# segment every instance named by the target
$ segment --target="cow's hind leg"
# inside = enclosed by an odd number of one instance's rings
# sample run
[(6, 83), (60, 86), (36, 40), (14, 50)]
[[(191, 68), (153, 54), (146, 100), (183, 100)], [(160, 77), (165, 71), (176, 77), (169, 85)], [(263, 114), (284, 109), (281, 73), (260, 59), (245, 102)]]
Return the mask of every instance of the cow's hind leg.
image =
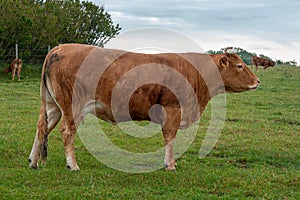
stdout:
[(22, 80), (20, 79), (21, 75), (21, 68), (18, 68), (17, 71), (18, 81)]
[(34, 169), (36, 169), (38, 166), (38, 161), (40, 157), (40, 154), (44, 137), (46, 133), (46, 129), (47, 125), (46, 115), (44, 106), (41, 107), (39, 117), (37, 129), (33, 145), (28, 161), (30, 162), (30, 167)]
[(12, 71), (12, 80), (14, 80), (16, 72), (16, 68), (15, 65)]
[[(79, 168), (76, 161), (74, 146), (74, 139), (76, 130), (76, 126), (74, 121), (72, 117), (64, 116), (63, 115), (63, 120), (61, 126), (60, 131), (62, 135), (62, 138), (64, 146), (65, 156), (66, 154), (67, 168), (69, 168), (71, 170), (79, 170)], [(78, 120), (78, 124), (79, 122), (81, 120)]]
[(35, 138), (33, 146), (29, 157), (30, 167), (36, 169), (38, 166), (38, 161), (40, 157), (43, 163), (44, 161), (45, 163), (47, 156), (48, 136), (49, 134), (57, 124), (59, 121), (61, 117), (61, 112), (59, 108), (54, 102), (51, 97), (47, 93), (46, 100), (46, 106), (42, 106), (40, 110), (40, 112), (38, 124)]
[(55, 102), (50, 99), (47, 102), (46, 106), (47, 120), (47, 130), (44, 135), (40, 154), (42, 163), (43, 163), (46, 161), (48, 153), (47, 154), (48, 142), (48, 136), (53, 129), (54, 129), (61, 118), (61, 111), (57, 105), (56, 106)]

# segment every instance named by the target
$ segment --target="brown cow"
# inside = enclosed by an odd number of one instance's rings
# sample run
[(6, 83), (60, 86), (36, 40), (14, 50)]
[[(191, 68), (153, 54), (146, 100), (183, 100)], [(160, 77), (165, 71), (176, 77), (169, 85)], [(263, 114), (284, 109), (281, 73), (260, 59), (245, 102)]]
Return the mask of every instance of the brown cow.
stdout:
[(10, 65), (9, 70), (10, 72), (11, 70), (12, 76), (12, 80), (14, 80), (16, 73), (18, 77), (18, 81), (20, 81), (22, 66), (22, 60), (17, 58), (13, 60)]
[[(31, 168), (37, 168), (39, 158), (43, 163), (47, 157), (48, 135), (62, 117), (61, 130), (68, 169), (79, 170), (75, 157), (74, 146), (74, 135), (79, 124), (87, 113), (91, 113), (104, 120), (114, 123), (131, 120), (148, 120), (161, 125), (165, 144), (165, 164), (167, 170), (175, 170), (176, 163), (174, 158), (173, 145), (177, 131), (186, 128), (198, 119), (211, 98), (220, 93), (229, 92), (240, 92), (254, 90), (259, 86), (259, 80), (236, 53), (226, 53), (218, 55), (212, 55), (196, 53), (189, 53), (143, 54), (111, 49), (105, 49), (92, 46), (76, 44), (65, 44), (54, 48), (47, 55), (43, 66), (41, 88), (42, 102), (35, 139), (29, 159)], [(118, 84), (124, 87), (122, 91), (136, 87), (131, 94), (130, 98), (126, 99), (126, 94), (113, 98), (113, 92)], [(182, 86), (182, 78), (188, 81), (191, 91)], [(138, 84), (134, 86), (135, 82), (147, 80), (151, 80), (142, 85)], [(196, 95), (196, 104), (191, 103), (191, 95)], [(129, 116), (125, 113), (127, 105), (131, 115)], [(122, 82), (126, 75), (130, 83)], [(117, 105), (112, 106), (114, 99), (117, 99)], [(181, 78), (175, 76), (181, 74)]]
[(258, 66), (262, 66), (264, 70), (268, 68), (269, 67), (274, 67), (276, 63), (273, 61), (265, 58), (253, 56), (252, 59), (252, 67), (254, 64), (257, 72), (258, 70)]

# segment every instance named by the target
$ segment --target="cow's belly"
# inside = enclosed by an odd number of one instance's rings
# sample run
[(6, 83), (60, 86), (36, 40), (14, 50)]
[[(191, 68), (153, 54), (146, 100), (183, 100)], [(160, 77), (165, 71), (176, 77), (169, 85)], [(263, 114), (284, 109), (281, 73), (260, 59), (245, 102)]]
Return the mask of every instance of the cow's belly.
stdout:
[(90, 113), (99, 118), (105, 121), (111, 122), (113, 124), (121, 122), (132, 121), (141, 121), (145, 120), (154, 122), (155, 123), (161, 124), (163, 120), (163, 111), (161, 106), (157, 104), (152, 105), (150, 102), (145, 102), (144, 100), (143, 104), (132, 101), (130, 102), (129, 107), (127, 106), (123, 106), (119, 107), (117, 106), (112, 109), (111, 107), (106, 106), (102, 103), (98, 101), (94, 100), (85, 104), (85, 105), (81, 114), (83, 118), (86, 114)]
[(108, 108), (101, 103), (101, 102), (94, 100), (95, 101), (91, 101), (85, 104), (82, 110), (81, 115), (83, 117), (87, 114), (89, 113), (94, 115), (95, 116), (103, 120), (108, 121), (112, 123), (115, 123), (115, 121), (114, 119), (110, 108)]

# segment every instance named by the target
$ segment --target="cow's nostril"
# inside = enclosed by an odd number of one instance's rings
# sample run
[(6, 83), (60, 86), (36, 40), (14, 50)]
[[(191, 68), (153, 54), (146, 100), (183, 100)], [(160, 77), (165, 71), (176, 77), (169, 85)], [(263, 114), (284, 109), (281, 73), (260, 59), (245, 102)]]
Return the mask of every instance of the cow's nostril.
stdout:
[(260, 84), (260, 80), (258, 79), (257, 78), (257, 83)]

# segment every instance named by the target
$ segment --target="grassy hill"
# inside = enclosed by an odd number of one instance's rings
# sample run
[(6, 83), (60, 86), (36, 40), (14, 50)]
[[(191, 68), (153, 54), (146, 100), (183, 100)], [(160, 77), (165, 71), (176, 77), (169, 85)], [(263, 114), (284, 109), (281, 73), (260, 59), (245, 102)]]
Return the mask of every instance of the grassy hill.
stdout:
[[(206, 110), (201, 120), (195, 140), (185, 153), (177, 160), (178, 166), (176, 173), (167, 172), (163, 169), (149, 173), (133, 174), (118, 171), (108, 167), (97, 160), (89, 153), (77, 135), (75, 143), (77, 159), (81, 172), (69, 172), (65, 165), (65, 158), (61, 137), (57, 127), (49, 137), (49, 155), (47, 163), (38, 170), (31, 170), (27, 161), (32, 145), (35, 134), (40, 102), (39, 90), (40, 74), (40, 66), (25, 66), (22, 75), (22, 82), (10, 81), (10, 75), (2, 73), (0, 77), (0, 109), (1, 113), (0, 124), (0, 190), (2, 199), (120, 199), (265, 199), (298, 199), (300, 195), (300, 84), (300, 68), (282, 66), (268, 69), (264, 72), (256, 72), (261, 81), (261, 86), (257, 91), (237, 94), (227, 94), (227, 110), (225, 124), (220, 137), (214, 149), (203, 159), (199, 159), (199, 151), (210, 120), (210, 108)], [(143, 143), (136, 144), (137, 139), (122, 135), (117, 128), (105, 123), (104, 127), (108, 135), (114, 143), (126, 149), (126, 145), (133, 145), (143, 146)], [(154, 141), (159, 145), (163, 146), (163, 138), (159, 135), (155, 135)]]

